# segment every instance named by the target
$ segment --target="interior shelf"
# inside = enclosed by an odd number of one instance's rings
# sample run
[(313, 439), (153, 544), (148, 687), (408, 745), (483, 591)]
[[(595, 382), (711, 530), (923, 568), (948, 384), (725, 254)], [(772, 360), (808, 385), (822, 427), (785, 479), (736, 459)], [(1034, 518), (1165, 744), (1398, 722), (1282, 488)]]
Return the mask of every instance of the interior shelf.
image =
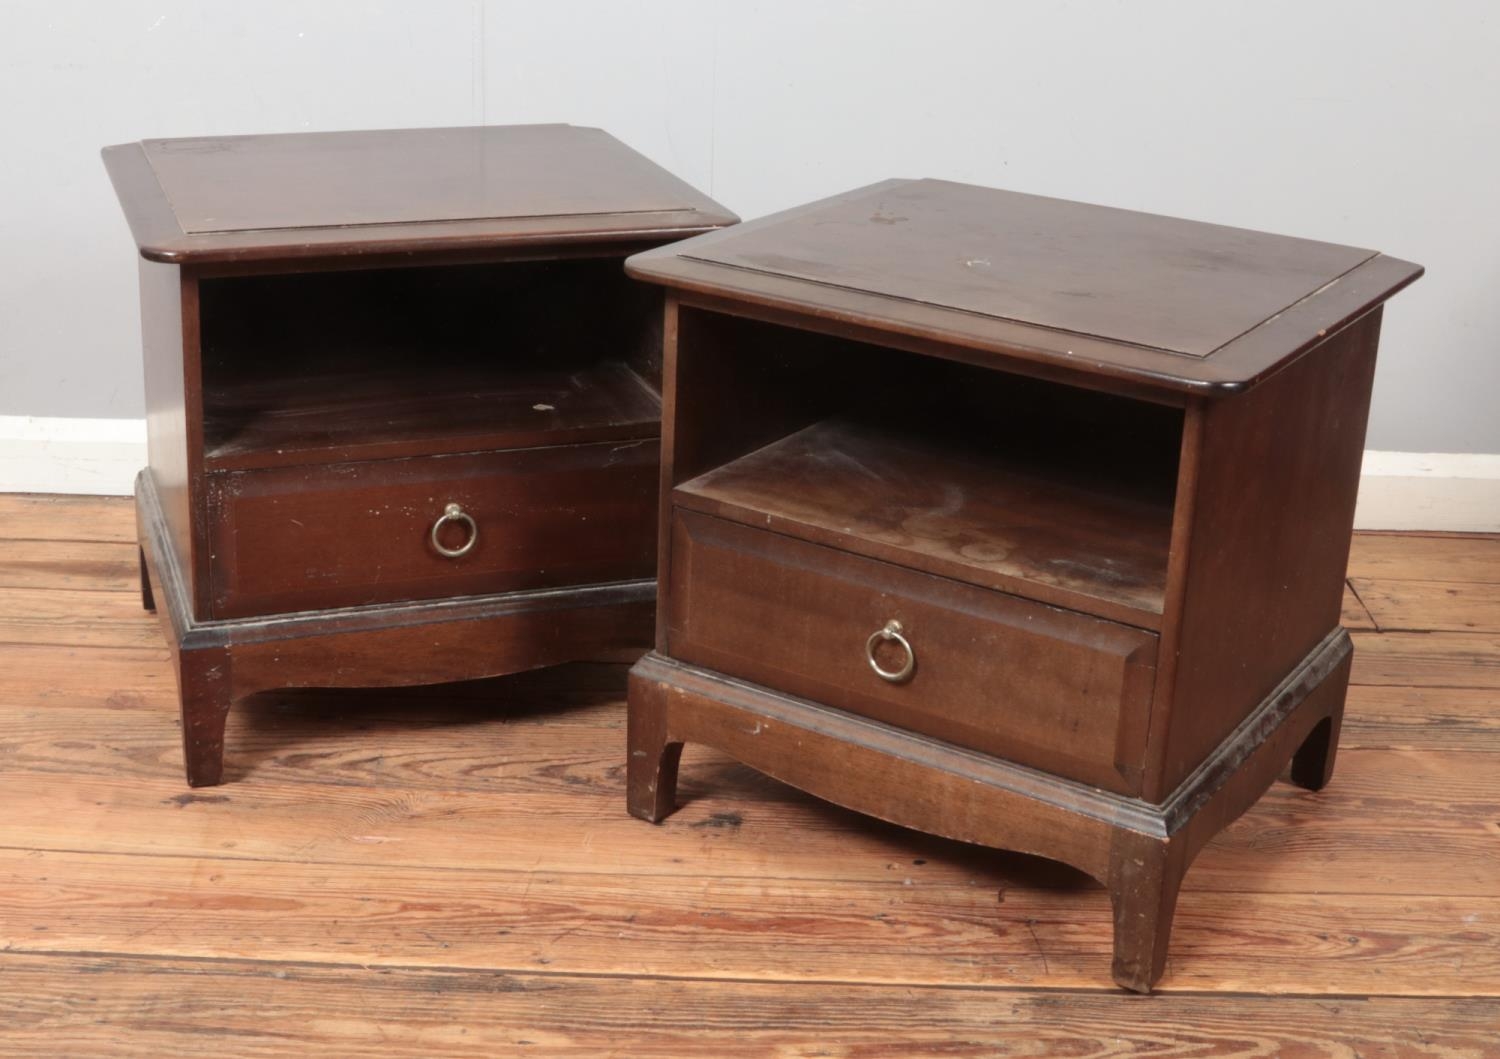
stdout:
[(653, 336), (661, 311), (658, 297), (625, 278), (618, 257), (587, 258), (223, 277), (204, 281), (201, 288), (203, 417), (206, 469), (229, 470), (653, 438), (660, 435), (659, 371)]
[(673, 500), (680, 506), (879, 559), (1146, 628), (1159, 629), (1163, 607), (1175, 485), (1171, 474), (1132, 471), (1128, 456), (1111, 459), (1106, 445), (1088, 461), (1058, 447), (999, 444), (956, 431), (909, 423), (902, 427), (846, 415), (821, 421), (677, 486)]
[(205, 389), (206, 464), (211, 469), (260, 467), (655, 437), (659, 435), (660, 399), (632, 369), (621, 362), (605, 361), (584, 366), (444, 369), (436, 382), (406, 365), (352, 366), (315, 375), (273, 375)]

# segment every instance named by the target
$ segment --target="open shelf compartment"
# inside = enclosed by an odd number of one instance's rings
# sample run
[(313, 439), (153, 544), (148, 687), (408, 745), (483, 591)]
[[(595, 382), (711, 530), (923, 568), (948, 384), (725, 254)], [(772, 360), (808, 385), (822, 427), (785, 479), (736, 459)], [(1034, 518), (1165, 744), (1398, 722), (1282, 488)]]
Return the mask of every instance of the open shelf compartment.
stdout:
[[(736, 447), (708, 440), (702, 447), (720, 454), (674, 488), (676, 506), (1151, 630), (1161, 628), (1183, 417), (1180, 409), (848, 342), (824, 348), (816, 337), (802, 336), (789, 377), (757, 397), (763, 403), (782, 395), (803, 404), (769, 443)], [(703, 329), (736, 334), (718, 347), (718, 357), (730, 365), (753, 344), (754, 334), (775, 343), (770, 326), (738, 320)], [(702, 349), (683, 351), (682, 357), (715, 355)], [(852, 379), (878, 379), (880, 384), (861, 386)], [(809, 391), (826, 395), (807, 403)]]
[(213, 471), (657, 437), (660, 411), (654, 355), (638, 336), (653, 333), (653, 292), (625, 280), (617, 257), (229, 278), (204, 281), (202, 299), (205, 463)]

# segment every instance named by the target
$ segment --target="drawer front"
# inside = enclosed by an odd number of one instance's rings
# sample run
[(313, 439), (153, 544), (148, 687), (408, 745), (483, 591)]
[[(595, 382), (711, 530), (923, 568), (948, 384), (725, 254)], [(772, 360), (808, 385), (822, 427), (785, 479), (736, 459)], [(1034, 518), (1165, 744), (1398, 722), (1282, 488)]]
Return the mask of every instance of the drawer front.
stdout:
[[(1120, 793), (1138, 794), (1158, 638), (1149, 632), (809, 543), (705, 515), (676, 510), (673, 523), (667, 638), (671, 656), (768, 687)], [(873, 672), (867, 652), (869, 638), (894, 620), (911, 646), (915, 664), (908, 679), (892, 683)], [(873, 657), (889, 672), (899, 672), (909, 655), (894, 640), (876, 639)]]
[[(635, 579), (653, 576), (659, 443), (647, 440), (481, 453), (223, 472), (210, 475), (211, 577), (214, 616), (224, 618)], [(449, 504), (457, 504), (478, 529), (472, 548), (459, 557), (444, 557), (434, 548), (429, 535)], [(449, 518), (439, 530), (439, 544), (454, 551), (466, 544), (468, 527), (462, 518)]]

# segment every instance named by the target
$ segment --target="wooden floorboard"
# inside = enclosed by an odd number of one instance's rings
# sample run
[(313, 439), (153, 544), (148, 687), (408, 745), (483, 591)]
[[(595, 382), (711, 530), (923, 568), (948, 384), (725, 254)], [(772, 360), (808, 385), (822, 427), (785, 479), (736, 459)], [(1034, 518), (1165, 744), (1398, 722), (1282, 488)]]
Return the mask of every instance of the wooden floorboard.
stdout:
[(1353, 585), (1366, 612), (1380, 631), (1397, 631), (1500, 632), (1500, 583), (1472, 583), (1448, 581), (1354, 579)]
[(1431, 581), (1449, 581), (1473, 584), (1500, 583), (1500, 535), (1422, 535), (1399, 533), (1361, 533), (1354, 536), (1347, 574), (1354, 579), (1392, 581), (1410, 580)]
[(96, 591), (67, 588), (0, 588), (0, 643), (25, 643), (69, 647), (116, 647), (149, 648), (162, 646), (161, 634), (153, 622), (143, 620), (139, 593), (118, 591)]
[(0, 552), (0, 589), (25, 588), (97, 590), (120, 592), (136, 591), (138, 584), (138, 563), (131, 549), (116, 542), (88, 541), (9, 540)]
[(1437, 688), (1475, 688), (1500, 689), (1500, 633), (1395, 632), (1378, 634), (1357, 631), (1352, 634), (1355, 648), (1351, 679), (1357, 684)]
[[(966, 879), (919, 871), (908, 863), (882, 878), (847, 880), (627, 872), (555, 872), (544, 866), (436, 871), (421, 866), (339, 865), (200, 857), (174, 858), (0, 850), (0, 903), (10, 952), (75, 952), (349, 963), (364, 966), (421, 966), (606, 975), (1077, 989), (1098, 989), (1111, 952), (1111, 914), (1103, 892), (1077, 877), (1032, 878), (1007, 887), (998, 903), (995, 872), (978, 872)], [(1487, 995), (1500, 967), (1500, 895), (1441, 897), (1384, 894), (1220, 893), (1189, 890), (1178, 907), (1167, 985), (1170, 990), (1316, 994)]]
[[(655, 830), (621, 817), (621, 733), (562, 730), (499, 724), (482, 750), (461, 748), (462, 732), (415, 728), (356, 749), (351, 734), (333, 735), (338, 751), (310, 740), (263, 759), (229, 785), (209, 791), (185, 792), (176, 777), (176, 743), (133, 744), (120, 734), (81, 732), (71, 715), (66, 733), (37, 737), (22, 731), (0, 747), (0, 804), (8, 806), (3, 844), (15, 848), (290, 860), (329, 865), (389, 864), (455, 870), (514, 866), (569, 873), (596, 871), (662, 875), (758, 877), (770, 858), (782, 876), (843, 882), (881, 880), (893, 874), (1002, 888), (1009, 872), (1029, 873), (1037, 862), (922, 836), (821, 803), (701, 747), (684, 760), (683, 809)], [(1341, 754), (1339, 783), (1318, 796), (1281, 783), (1194, 862), (1187, 889), (1466, 895), (1500, 894), (1500, 843), (1486, 841), (1500, 815), (1500, 756), (1493, 753), (1346, 749)], [(1397, 800), (1389, 795), (1393, 774), (1414, 788)], [(757, 836), (753, 845), (733, 840), (747, 831)]]
[(1108, 992), (922, 988), (819, 983), (669, 980), (321, 965), (63, 955), (41, 958), (0, 955), (15, 1054), (126, 1057), (217, 1054), (254, 1058), (321, 1053), (356, 1059), (409, 1055), (433, 1057), (541, 1055), (595, 1059), (600, 1056), (845, 1057), (892, 1059), (914, 1056), (978, 1059), (1002, 1055), (1091, 1057), (1359, 1057), (1363, 1059), (1485, 1059), (1497, 1013), (1486, 999), (1237, 997), (1185, 994), (1135, 998)]
[(1394, 685), (1355, 685), (1350, 688), (1340, 750), (1372, 748), (1500, 752), (1500, 688), (1409, 687)]
[(15, 495), (0, 494), (0, 539), (8, 542), (37, 540), (52, 541), (102, 541), (132, 544), (137, 540), (133, 517), (133, 502), (130, 498), (77, 496)]
[(1118, 1056), (1500, 1056), (1500, 541), (1488, 537), (1357, 535), (1344, 614), (1357, 640), (1354, 679), (1334, 783), (1318, 795), (1282, 783), (1205, 849), (1185, 880), (1167, 973), (1157, 996), (1132, 998), (1109, 987), (1110, 905), (1100, 886), (1062, 865), (914, 834), (820, 802), (701, 747), (684, 755), (681, 811), (656, 828), (624, 815), (622, 666), (593, 665), (427, 690), (287, 692), (254, 697), (230, 715), (227, 786), (190, 792), (183, 784), (172, 668), (154, 618), (140, 610), (130, 505), (113, 499), (0, 498), (0, 1055), (445, 1055)]

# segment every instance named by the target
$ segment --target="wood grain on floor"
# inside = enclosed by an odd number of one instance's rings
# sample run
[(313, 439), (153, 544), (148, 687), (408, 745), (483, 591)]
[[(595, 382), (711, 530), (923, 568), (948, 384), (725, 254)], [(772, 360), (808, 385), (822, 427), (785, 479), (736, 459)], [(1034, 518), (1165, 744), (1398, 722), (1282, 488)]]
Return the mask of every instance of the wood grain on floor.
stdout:
[(230, 717), (226, 786), (189, 792), (183, 783), (170, 661), (153, 617), (140, 610), (127, 501), (0, 496), (0, 1053), (18, 1055), (641, 1055), (1500, 1056), (1500, 538), (1361, 534), (1355, 541), (1344, 617), (1356, 635), (1355, 671), (1335, 782), (1319, 795), (1281, 784), (1205, 850), (1185, 880), (1167, 973), (1156, 996), (1132, 998), (1109, 985), (1109, 900), (1093, 882), (1062, 865), (913, 834), (816, 801), (701, 747), (684, 755), (683, 810), (655, 829), (624, 814), (622, 667), (582, 666), (436, 689), (273, 693), (244, 702)]

